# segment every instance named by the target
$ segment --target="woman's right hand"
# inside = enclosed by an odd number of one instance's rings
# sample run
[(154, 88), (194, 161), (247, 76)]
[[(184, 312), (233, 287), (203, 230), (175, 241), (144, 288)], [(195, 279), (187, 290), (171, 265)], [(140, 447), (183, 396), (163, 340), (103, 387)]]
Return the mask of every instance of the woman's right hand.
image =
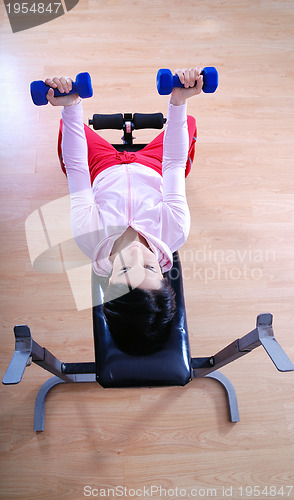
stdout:
[[(72, 94), (68, 95), (68, 94), (72, 89), (72, 79), (68, 77), (61, 77), (59, 78), (55, 77), (52, 79), (48, 78), (45, 80), (45, 84), (50, 87), (51, 87), (48, 92), (46, 97), (48, 101), (51, 105), (56, 106), (69, 106), (74, 105), (79, 103), (81, 99), (77, 93)], [(54, 89), (57, 88), (60, 92), (65, 94), (63, 96), (57, 97), (54, 96)]]

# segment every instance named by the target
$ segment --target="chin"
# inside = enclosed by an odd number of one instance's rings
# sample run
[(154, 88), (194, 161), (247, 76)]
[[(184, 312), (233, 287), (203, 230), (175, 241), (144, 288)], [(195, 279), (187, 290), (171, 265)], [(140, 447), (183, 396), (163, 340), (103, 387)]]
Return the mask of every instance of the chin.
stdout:
[(130, 245), (129, 244), (127, 248), (138, 247), (144, 247), (146, 248), (144, 244), (138, 241), (134, 241), (136, 242), (132, 242)]

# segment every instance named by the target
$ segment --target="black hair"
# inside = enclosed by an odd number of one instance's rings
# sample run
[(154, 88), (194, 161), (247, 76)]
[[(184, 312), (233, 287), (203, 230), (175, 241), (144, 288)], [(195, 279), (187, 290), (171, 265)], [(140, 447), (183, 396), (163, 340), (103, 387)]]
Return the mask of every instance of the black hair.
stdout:
[(175, 297), (175, 293), (168, 280), (164, 278), (161, 282), (161, 288), (157, 290), (145, 289), (136, 288), (126, 293), (126, 286), (119, 284), (110, 284), (105, 293), (103, 310), (112, 338), (119, 349), (128, 354), (136, 356), (151, 354), (161, 349), (168, 339), (170, 332), (170, 326), (176, 310)]

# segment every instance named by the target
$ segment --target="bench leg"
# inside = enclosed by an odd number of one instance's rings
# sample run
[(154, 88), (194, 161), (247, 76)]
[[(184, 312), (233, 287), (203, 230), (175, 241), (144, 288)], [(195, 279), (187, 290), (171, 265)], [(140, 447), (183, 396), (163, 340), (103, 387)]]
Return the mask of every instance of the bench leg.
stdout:
[(63, 383), (67, 383), (96, 382), (96, 378), (95, 374), (78, 374), (74, 376), (74, 380), (71, 382), (67, 382), (61, 379), (57, 376), (52, 377), (43, 384), (38, 393), (36, 399), (35, 403), (34, 420), (34, 430), (37, 432), (44, 431), (45, 413), (45, 404), (46, 398), (50, 390), (57, 385)]
[(240, 421), (238, 406), (237, 398), (235, 390), (233, 385), (229, 379), (224, 375), (218, 371), (215, 371), (211, 373), (206, 375), (205, 374), (205, 378), (211, 378), (217, 381), (222, 385), (226, 392), (230, 421), (234, 423)]

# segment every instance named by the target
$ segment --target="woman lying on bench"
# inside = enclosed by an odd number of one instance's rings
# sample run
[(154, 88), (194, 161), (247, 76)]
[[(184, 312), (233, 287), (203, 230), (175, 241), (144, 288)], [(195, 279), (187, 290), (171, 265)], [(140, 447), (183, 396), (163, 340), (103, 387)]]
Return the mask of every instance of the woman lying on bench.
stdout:
[[(135, 355), (151, 353), (161, 348), (169, 335), (169, 325), (175, 313), (174, 293), (164, 274), (172, 268), (172, 254), (186, 242), (190, 228), (190, 215), (185, 192), (185, 177), (189, 174), (195, 153), (196, 123), (194, 118), (186, 114), (186, 99), (201, 93), (203, 82), (200, 68), (176, 71), (184, 88), (174, 88), (169, 101), (166, 127), (164, 131), (143, 149), (135, 153), (126, 152), (120, 153), (110, 144), (83, 123), (82, 101), (77, 94), (66, 95), (71, 90), (72, 80), (64, 77), (47, 79), (45, 83), (52, 88), (48, 91), (47, 99), (54, 106), (63, 106), (59, 133), (58, 152), (62, 167), (67, 176), (71, 201), (71, 219), (73, 235), (79, 248), (92, 260), (94, 273), (109, 278), (109, 285), (104, 298), (104, 314), (113, 338), (121, 350)], [(61, 97), (54, 97), (54, 88), (65, 94)]]

